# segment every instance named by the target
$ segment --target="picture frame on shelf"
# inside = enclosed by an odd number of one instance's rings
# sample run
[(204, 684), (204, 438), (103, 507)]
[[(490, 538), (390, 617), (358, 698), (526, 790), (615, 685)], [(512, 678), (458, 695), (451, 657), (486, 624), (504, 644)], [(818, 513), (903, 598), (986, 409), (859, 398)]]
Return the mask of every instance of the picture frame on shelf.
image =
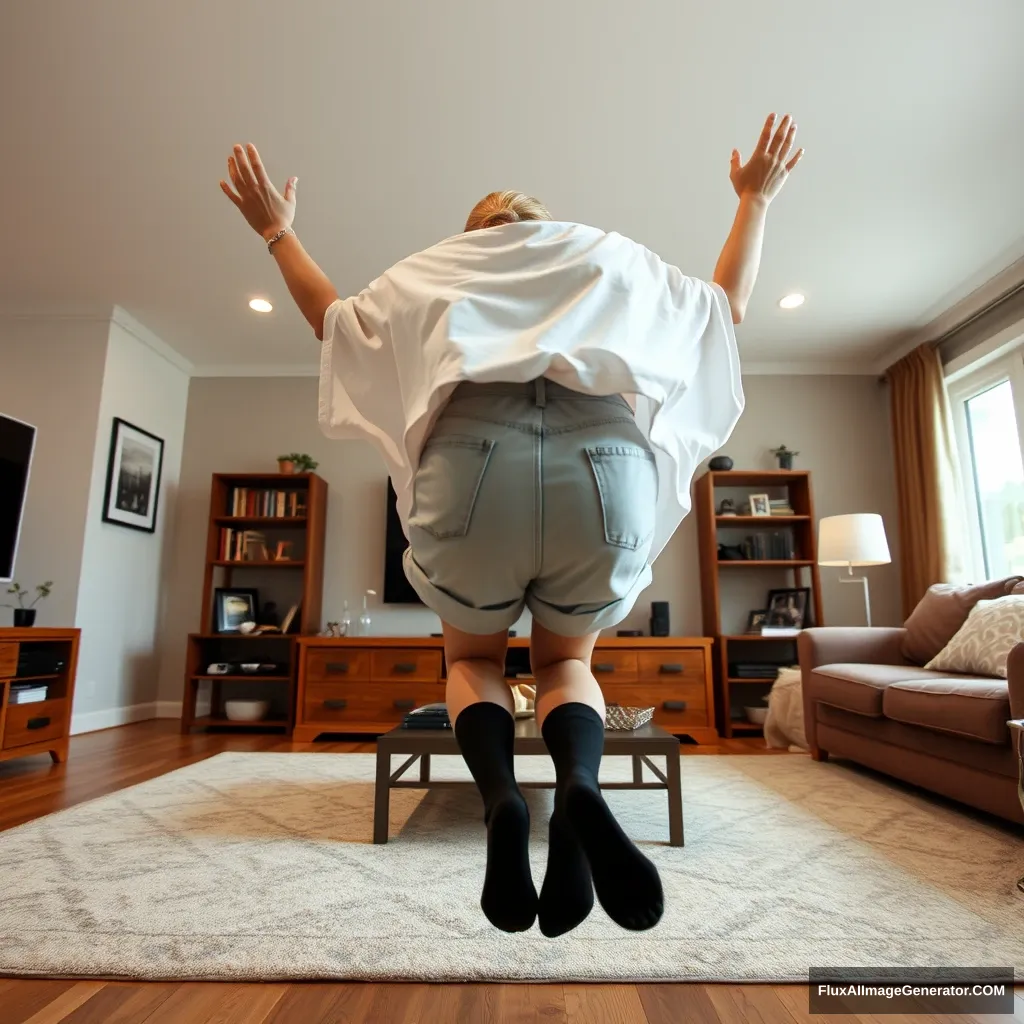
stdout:
[(749, 503), (749, 514), (753, 517), (770, 517), (772, 513), (771, 511), (770, 498), (768, 494), (751, 494), (748, 499)]
[(302, 607), (298, 604), (293, 604), (282, 621), (280, 629), (282, 634), (287, 634), (291, 632), (299, 632), (299, 628), (301, 620), (300, 613)]
[(253, 588), (216, 588), (214, 595), (214, 633), (228, 635), (241, 633), (240, 627), (243, 622), (256, 622), (259, 616), (258, 591)]
[(758, 610), (750, 610), (746, 630), (746, 634), (760, 634), (761, 628), (767, 624), (768, 616), (768, 609), (760, 609)]
[(164, 448), (164, 440), (116, 416), (113, 421), (106, 474), (106, 482), (102, 518), (105, 522), (148, 533), (155, 533), (157, 520)]
[(803, 629), (809, 624), (809, 614), (811, 595), (811, 587), (800, 587), (796, 588), (782, 588), (769, 591), (768, 598), (767, 620), (762, 625), (776, 627)]

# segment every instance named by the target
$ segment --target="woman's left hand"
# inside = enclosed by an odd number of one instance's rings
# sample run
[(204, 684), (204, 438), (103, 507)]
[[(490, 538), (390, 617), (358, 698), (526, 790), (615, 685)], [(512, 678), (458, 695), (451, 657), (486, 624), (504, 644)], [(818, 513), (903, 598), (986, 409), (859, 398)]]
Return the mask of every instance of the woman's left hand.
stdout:
[(267, 241), (280, 231), (291, 227), (295, 216), (297, 178), (290, 178), (286, 184), (284, 194), (280, 193), (269, 179), (255, 146), (249, 144), (245, 147), (237, 144), (228, 160), (228, 171), (235, 190), (222, 179), (219, 184), (226, 195), (242, 213), (249, 225)]

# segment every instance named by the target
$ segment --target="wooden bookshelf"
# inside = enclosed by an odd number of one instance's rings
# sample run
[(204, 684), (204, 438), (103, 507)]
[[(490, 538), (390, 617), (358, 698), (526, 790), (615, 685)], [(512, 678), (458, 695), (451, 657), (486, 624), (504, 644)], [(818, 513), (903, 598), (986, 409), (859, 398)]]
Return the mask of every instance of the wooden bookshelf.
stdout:
[[(257, 728), (292, 731), (295, 721), (296, 637), (316, 634), (321, 627), (327, 483), (314, 473), (213, 474), (198, 631), (188, 636), (181, 727), (184, 734), (196, 728), (251, 730)], [(215, 598), (218, 588), (257, 589), (260, 606), (273, 599), (281, 625), (293, 604), (300, 607), (287, 633), (276, 632), (248, 635), (216, 632)], [(272, 703), (267, 717), (257, 722), (237, 722), (227, 719), (224, 703), (231, 699), (267, 699)], [(240, 539), (246, 531), (257, 531), (264, 538), (254, 557)], [(210, 687), (210, 712), (197, 716), (197, 703), (202, 686)], [(238, 666), (251, 662), (275, 666), (271, 672), (243, 672)], [(236, 667), (226, 674), (209, 673), (210, 664), (225, 663)], [(279, 541), (287, 542), (289, 555), (275, 558)], [(286, 514), (265, 514), (279, 509)]]
[[(702, 587), (703, 632), (715, 640), (714, 664), (718, 731), (725, 737), (763, 733), (763, 727), (735, 716), (743, 693), (767, 692), (775, 678), (741, 677), (730, 669), (738, 663), (761, 664), (797, 663), (796, 638), (738, 633), (735, 628), (745, 624), (723, 619), (722, 599), (746, 572), (782, 572), (789, 578), (784, 586), (810, 587), (807, 625), (823, 625), (823, 619), (811, 474), (800, 470), (750, 471), (709, 471), (696, 481), (695, 494)], [(747, 530), (751, 533), (784, 531), (791, 539), (793, 557), (781, 559), (763, 558), (721, 558), (722, 531)], [(765, 492), (773, 498), (788, 498), (791, 513), (767, 516), (718, 514), (724, 497), (738, 498)]]

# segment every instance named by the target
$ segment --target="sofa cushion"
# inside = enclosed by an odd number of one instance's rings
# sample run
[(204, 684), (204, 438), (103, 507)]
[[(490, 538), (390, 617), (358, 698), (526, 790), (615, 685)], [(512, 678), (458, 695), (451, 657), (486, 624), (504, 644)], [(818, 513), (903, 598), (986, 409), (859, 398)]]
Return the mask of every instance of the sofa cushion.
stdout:
[(913, 666), (851, 663), (836, 663), (815, 668), (811, 676), (812, 696), (814, 700), (849, 711), (876, 718), (883, 717), (883, 694), (887, 688), (901, 681), (941, 679), (944, 675)]
[(893, 684), (885, 690), (882, 703), (885, 717), (907, 724), (944, 732), (993, 744), (1006, 745), (1010, 741), (1007, 721), (1010, 716), (1008, 686), (1004, 680), (963, 677), (907, 680)]
[(979, 600), (989, 600), (1009, 594), (1022, 581), (1022, 577), (1016, 576), (1005, 579), (971, 586), (959, 586), (951, 584), (936, 584), (929, 589), (905, 623), (906, 632), (902, 644), (902, 653), (907, 660), (916, 665), (925, 665), (938, 655), (963, 625), (972, 609)]
[(1007, 678), (1007, 658), (1011, 649), (1024, 639), (1024, 594), (1012, 594), (998, 599), (979, 601), (971, 611), (965, 623), (942, 651), (924, 667), (932, 670), (990, 677)]

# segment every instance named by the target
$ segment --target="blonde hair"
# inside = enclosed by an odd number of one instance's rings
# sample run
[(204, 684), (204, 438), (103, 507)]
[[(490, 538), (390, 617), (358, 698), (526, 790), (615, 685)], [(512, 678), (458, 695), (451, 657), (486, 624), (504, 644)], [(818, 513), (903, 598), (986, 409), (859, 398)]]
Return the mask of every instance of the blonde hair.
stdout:
[(536, 199), (517, 191), (502, 191), (491, 193), (475, 205), (467, 220), (465, 228), (466, 232), (522, 221), (537, 220), (553, 220), (545, 206)]

